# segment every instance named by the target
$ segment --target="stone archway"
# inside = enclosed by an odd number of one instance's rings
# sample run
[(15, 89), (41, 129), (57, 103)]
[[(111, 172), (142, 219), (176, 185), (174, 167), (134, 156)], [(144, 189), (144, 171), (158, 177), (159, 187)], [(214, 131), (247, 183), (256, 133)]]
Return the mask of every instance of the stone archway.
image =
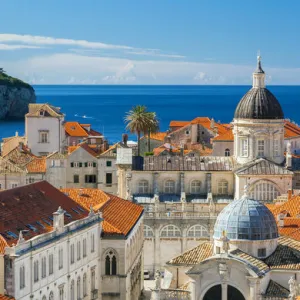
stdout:
[[(223, 289), (226, 294), (227, 295), (222, 295), (222, 288), (221, 283), (210, 288), (206, 293), (203, 298), (203, 300), (245, 300), (244, 296), (242, 294), (239, 290), (234, 287), (230, 285), (229, 286), (228, 284), (226, 289)], [(227, 289), (227, 294), (226, 292)]]

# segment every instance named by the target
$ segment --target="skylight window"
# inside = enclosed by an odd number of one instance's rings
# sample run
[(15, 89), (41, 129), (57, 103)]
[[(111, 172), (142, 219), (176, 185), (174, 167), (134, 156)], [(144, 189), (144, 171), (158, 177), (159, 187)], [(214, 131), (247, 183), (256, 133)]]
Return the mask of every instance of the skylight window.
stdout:
[(66, 212), (65, 211), (65, 215), (70, 219), (72, 219), (72, 218), (71, 214), (70, 214)]
[(72, 209), (75, 213), (80, 214), (76, 209), (72, 208)]
[(13, 238), (19, 238), (17, 237), (19, 236), (14, 233), (10, 231), (5, 232), (7, 233), (7, 235)]
[(35, 232), (39, 231), (37, 229), (37, 228), (30, 224), (27, 224), (26, 227)]
[(82, 208), (83, 207), (78, 206), (77, 208), (82, 212), (86, 211)]
[(45, 223), (51, 226), (51, 223), (46, 219), (42, 219)]
[(45, 228), (45, 227), (41, 222), (37, 221), (36, 220), (36, 224), (43, 228)]

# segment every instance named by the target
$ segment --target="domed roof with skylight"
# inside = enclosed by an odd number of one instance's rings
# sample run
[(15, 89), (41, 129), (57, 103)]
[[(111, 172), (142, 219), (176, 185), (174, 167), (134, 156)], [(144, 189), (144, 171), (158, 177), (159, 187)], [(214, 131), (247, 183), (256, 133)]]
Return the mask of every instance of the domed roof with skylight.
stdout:
[(245, 189), (245, 195), (239, 200), (235, 200), (224, 208), (217, 218), (214, 229), (214, 239), (220, 239), (225, 231), (229, 240), (266, 240), (278, 238), (278, 231), (276, 222), (274, 216), (266, 206), (259, 201), (251, 199), (248, 196), (247, 186)]

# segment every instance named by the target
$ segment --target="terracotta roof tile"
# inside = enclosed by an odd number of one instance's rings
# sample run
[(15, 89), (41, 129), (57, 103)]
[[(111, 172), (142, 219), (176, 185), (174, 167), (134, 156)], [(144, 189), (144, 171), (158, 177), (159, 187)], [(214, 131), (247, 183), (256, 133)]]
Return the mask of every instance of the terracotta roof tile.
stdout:
[(4, 158), (17, 165), (17, 166), (22, 168), (23, 167), (32, 160), (36, 157), (28, 150), (28, 148), (23, 145), (20, 146), (22, 147), (18, 146), (16, 147), (7, 154), (4, 157)]
[(37, 157), (30, 162), (26, 165), (26, 170), (27, 168), (28, 173), (46, 173), (46, 157), (37, 158)]
[(284, 129), (285, 127), (285, 132), (284, 134), (285, 138), (290, 138), (298, 136), (300, 136), (300, 127), (297, 125), (287, 120), (285, 120)]
[(272, 280), (270, 280), (265, 294), (263, 295), (266, 297), (274, 297), (274, 299), (278, 299), (282, 297), (285, 299), (288, 299), (290, 292), (290, 291), (282, 286), (278, 283)]
[(281, 269), (300, 270), (300, 242), (288, 237), (280, 237), (278, 240), (278, 245), (275, 251), (268, 257), (263, 261), (272, 269)]
[(43, 104), (38, 104), (34, 103), (36, 104), (29, 104), (29, 113), (26, 114), (26, 116), (37, 117), (42, 117), (40, 114), (41, 111), (44, 111), (44, 116), (46, 117), (50, 116), (51, 117), (60, 117), (64, 115), (60, 112), (60, 108), (56, 107), (53, 106), (47, 103)]
[(45, 158), (49, 159), (64, 159), (66, 158), (66, 154), (61, 153), (57, 151), (55, 152), (54, 152), (50, 154)]
[(15, 300), (15, 298), (10, 296), (4, 295), (0, 295), (0, 300)]
[(167, 134), (166, 132), (159, 132), (155, 133), (152, 133), (150, 134), (150, 138), (153, 139), (161, 141), (165, 141), (164, 140)]
[(248, 262), (254, 267), (256, 268), (256, 272), (258, 273), (265, 272), (269, 270), (269, 266), (263, 261), (248, 254), (239, 249), (236, 249), (232, 251), (229, 254), (235, 257), (239, 258)]
[(197, 246), (170, 260), (167, 264), (176, 265), (193, 265), (197, 264), (210, 257), (213, 253), (213, 243), (211, 242), (205, 242)]
[(68, 154), (70, 154), (80, 148), (82, 148), (88, 152), (90, 154), (95, 157), (99, 155), (98, 151), (97, 153), (96, 150), (97, 149), (92, 149), (87, 143), (83, 142), (84, 143), (81, 143), (75, 146), (69, 146), (68, 149)]
[(66, 133), (70, 136), (77, 137), (87, 137), (88, 135), (87, 131), (77, 122), (66, 122), (64, 125)]
[[(43, 233), (52, 231), (52, 219), (53, 214), (58, 208), (60, 205), (72, 218), (65, 217), (65, 224), (84, 218), (88, 215), (88, 211), (70, 198), (45, 181), (39, 182), (16, 188), (3, 191), (0, 192), (0, 203), (1, 207), (0, 214), (0, 230), (2, 237), (9, 245), (16, 244), (17, 240), (14, 236), (10, 235), (8, 231), (12, 232), (16, 236), (18, 236), (20, 230), (27, 230), (27, 233), (23, 235), (26, 240)], [(29, 229), (28, 224), (34, 227), (35, 230)], [(3, 240), (1, 243), (3, 249)]]
[(226, 133), (220, 134), (211, 140), (215, 141), (234, 141), (234, 138), (232, 130), (227, 130), (229, 131), (224, 132)]
[(171, 127), (182, 127), (187, 125), (191, 123), (188, 121), (171, 121), (169, 125)]
[(287, 212), (289, 217), (297, 218), (300, 213), (300, 196), (293, 196), (292, 198), (275, 208), (271, 210), (274, 216), (277, 217), (278, 214), (285, 211)]
[(75, 201), (87, 209), (89, 209), (91, 205), (95, 211), (99, 210), (102, 212), (104, 221), (103, 224), (103, 232), (104, 236), (115, 235), (120, 235), (127, 236), (141, 216), (143, 212), (143, 208), (127, 200), (122, 199), (116, 196), (109, 194), (97, 189), (76, 189), (69, 188), (60, 190), (65, 193)]

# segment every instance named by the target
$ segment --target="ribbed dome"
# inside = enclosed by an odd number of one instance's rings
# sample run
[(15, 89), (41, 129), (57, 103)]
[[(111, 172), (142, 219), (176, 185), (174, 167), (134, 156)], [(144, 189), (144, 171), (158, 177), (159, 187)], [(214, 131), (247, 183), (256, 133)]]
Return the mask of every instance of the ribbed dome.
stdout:
[(250, 199), (244, 196), (241, 200), (235, 200), (224, 208), (217, 218), (214, 229), (214, 238), (218, 239), (222, 237), (224, 230), (229, 240), (264, 240), (273, 239), (278, 237), (278, 231), (276, 222), (273, 215), (265, 205), (258, 201)]
[(284, 115), (280, 104), (276, 98), (268, 89), (264, 88), (252, 88), (246, 93), (240, 101), (235, 111), (234, 118), (239, 119), (237, 118), (248, 119), (284, 119)]

